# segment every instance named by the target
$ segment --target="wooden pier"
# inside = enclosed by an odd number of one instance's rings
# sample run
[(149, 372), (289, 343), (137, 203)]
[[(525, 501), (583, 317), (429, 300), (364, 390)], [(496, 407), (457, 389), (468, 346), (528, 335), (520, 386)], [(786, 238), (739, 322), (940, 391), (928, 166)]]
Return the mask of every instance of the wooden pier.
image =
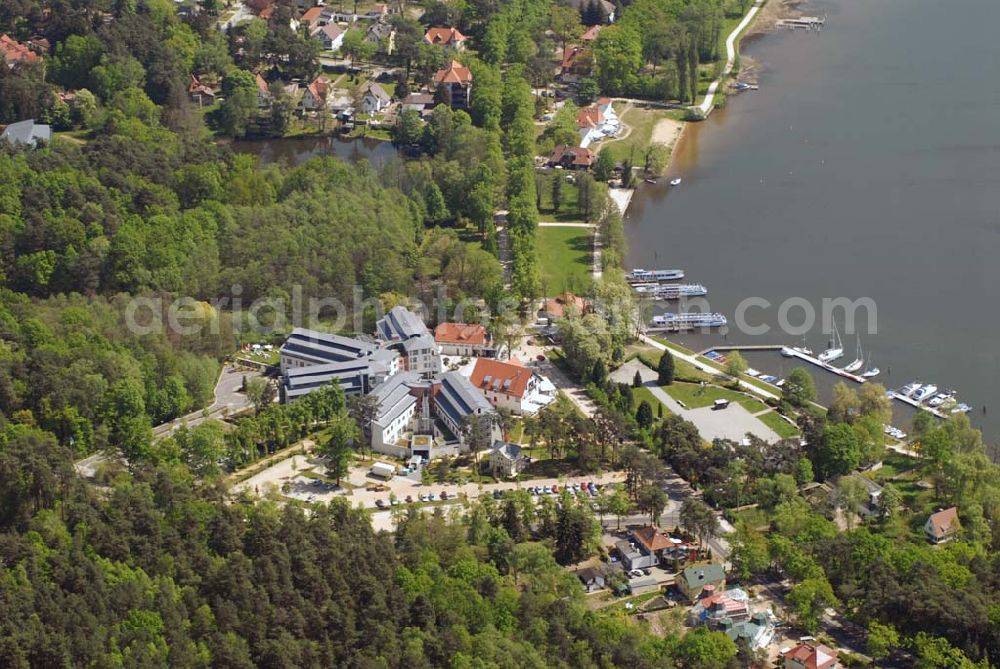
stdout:
[(778, 27), (787, 28), (792, 30), (797, 29), (813, 30), (820, 31), (826, 22), (826, 16), (823, 17), (802, 17), (778, 20), (775, 25)]
[(800, 351), (793, 349), (788, 349), (793, 355), (785, 357), (794, 357), (810, 363), (819, 367), (827, 371), (860, 384), (866, 383), (867, 379), (861, 376), (853, 374), (830, 364), (822, 361), (815, 357), (805, 354)]

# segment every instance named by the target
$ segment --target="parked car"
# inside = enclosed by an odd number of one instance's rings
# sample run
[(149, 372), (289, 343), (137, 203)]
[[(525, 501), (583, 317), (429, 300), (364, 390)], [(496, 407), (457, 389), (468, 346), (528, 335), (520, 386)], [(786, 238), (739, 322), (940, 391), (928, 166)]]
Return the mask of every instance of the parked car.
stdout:
[(638, 569), (634, 569), (629, 572), (630, 576), (638, 578), (638, 577), (642, 577), (644, 575), (643, 571), (642, 571)]
[(405, 502), (408, 504), (409, 504), (413, 503), (413, 499), (411, 495), (407, 495), (405, 498)]
[(424, 493), (423, 493), (419, 495), (419, 501), (422, 502), (427, 502), (428, 500), (428, 495)]
[(544, 494), (550, 494), (554, 491), (548, 486), (544, 486), (542, 490)]
[(432, 502), (436, 501), (436, 497), (434, 493), (430, 493), (428, 496), (428, 501)]
[(375, 505), (380, 509), (384, 508), (385, 504), (384, 500), (380, 499), (375, 500)]
[(553, 485), (551, 488), (551, 492), (554, 494), (556, 494), (559, 492), (560, 488), (558, 485)]
[(644, 575), (648, 576), (652, 574), (651, 568), (647, 567), (641, 570)]
[(446, 491), (442, 491), (440, 494), (440, 499), (442, 500), (446, 500), (448, 499), (448, 495)]

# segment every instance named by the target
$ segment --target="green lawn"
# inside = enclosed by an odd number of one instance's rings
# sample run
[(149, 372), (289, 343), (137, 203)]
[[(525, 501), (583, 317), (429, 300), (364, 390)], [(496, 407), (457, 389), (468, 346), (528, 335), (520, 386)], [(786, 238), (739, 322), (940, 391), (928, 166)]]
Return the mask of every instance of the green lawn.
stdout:
[[(675, 380), (692, 382), (709, 381), (713, 381), (713, 376), (699, 369), (692, 364), (684, 360), (675, 357), (674, 362)], [(657, 349), (649, 348), (638, 352), (637, 357), (648, 367), (654, 370), (657, 370), (663, 352)]]
[(554, 296), (567, 291), (579, 294), (586, 294), (592, 284), (592, 233), (589, 229), (570, 227), (538, 227), (536, 234), (536, 241), (538, 260), (541, 275), (543, 294), (547, 296)]
[[(539, 218), (543, 221), (568, 222), (584, 222), (578, 209), (578, 189), (577, 185), (566, 180), (569, 175), (566, 170), (538, 170), (540, 195)], [(560, 181), (560, 205), (558, 213), (553, 209), (553, 183), (556, 179)]]
[(757, 417), (761, 422), (772, 429), (782, 438), (790, 438), (798, 436), (800, 434), (798, 429), (783, 418), (776, 411), (772, 411)]
[(658, 399), (652, 393), (649, 388), (643, 387), (638, 388), (633, 388), (633, 396), (636, 409), (643, 400), (648, 401), (653, 410), (654, 417), (658, 416), (658, 410), (662, 405), (663, 417), (669, 416), (672, 412)]
[[(740, 380), (758, 388), (780, 397), (781, 393), (781, 389), (752, 377), (746, 375), (742, 375)], [(652, 339), (662, 344), (673, 351), (688, 355), (696, 355), (696, 353), (682, 346), (661, 337), (653, 336)], [(725, 366), (702, 356), (697, 356), (698, 361), (703, 363), (723, 373), (726, 373)]]
[(653, 130), (661, 119), (672, 118), (668, 113), (662, 110), (651, 110), (635, 107), (631, 107), (621, 114), (622, 123), (630, 129), (627, 136), (622, 139), (606, 140), (597, 145), (597, 152), (607, 147), (617, 164), (631, 157), (634, 166), (642, 167), (644, 160), (644, 153), (651, 141)]
[(700, 384), (675, 382), (674, 385), (662, 387), (672, 398), (681, 402), (688, 408), (698, 408), (712, 405), (716, 399), (726, 399), (739, 404), (752, 413), (756, 413), (767, 408), (763, 402), (752, 397), (722, 387), (710, 385), (702, 386)]

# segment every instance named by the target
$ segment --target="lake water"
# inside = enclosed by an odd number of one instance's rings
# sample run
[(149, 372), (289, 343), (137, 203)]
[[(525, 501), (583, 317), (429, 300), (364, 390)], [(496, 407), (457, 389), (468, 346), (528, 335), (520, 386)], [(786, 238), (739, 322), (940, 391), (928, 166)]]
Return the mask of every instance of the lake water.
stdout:
[[(690, 280), (707, 284), (711, 308), (727, 314), (732, 326), (736, 307), (746, 297), (766, 298), (774, 306), (747, 312), (750, 323), (776, 325), (778, 305), (792, 296), (805, 298), (819, 311), (822, 298), (872, 298), (877, 305), (876, 334), (862, 334), (862, 344), (883, 371), (879, 381), (892, 388), (916, 379), (959, 392), (959, 399), (976, 407), (970, 417), (994, 441), (1000, 434), (1000, 403), (996, 403), (1000, 366), (996, 343), (1000, 320), (996, 297), (1000, 289), (1000, 148), (1000, 42), (992, 32), (1000, 22), (1000, 3), (995, 0), (812, 0), (800, 6), (803, 14), (829, 17), (823, 32), (777, 32), (745, 43), (743, 51), (761, 64), (760, 90), (733, 97), (706, 122), (689, 127), (676, 152), (670, 174), (684, 177), (681, 187), (648, 186), (634, 199), (626, 225), (632, 266), (685, 269)], [(799, 344), (802, 337), (773, 332), (755, 337), (732, 330), (725, 334), (725, 342)], [(720, 334), (681, 337), (701, 350), (724, 341)], [(810, 347), (820, 352), (828, 338), (817, 326), (808, 337)], [(755, 355), (753, 364), (779, 371), (779, 357)], [(855, 336), (845, 335), (843, 365), (854, 359)]]
[(374, 165), (380, 167), (397, 154), (391, 143), (378, 140), (365, 138), (345, 139), (338, 136), (299, 137), (233, 141), (230, 145), (235, 152), (250, 153), (259, 157), (262, 163), (283, 162), (289, 165), (299, 165), (312, 158), (319, 156), (330, 155), (352, 163), (365, 158)]

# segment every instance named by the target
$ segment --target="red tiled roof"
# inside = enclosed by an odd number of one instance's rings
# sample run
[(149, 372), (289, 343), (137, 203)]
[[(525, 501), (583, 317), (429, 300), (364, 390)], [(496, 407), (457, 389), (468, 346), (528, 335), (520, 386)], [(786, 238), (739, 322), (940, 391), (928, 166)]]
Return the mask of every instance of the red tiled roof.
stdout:
[(0, 52), (8, 66), (13, 67), (14, 64), (23, 62), (28, 63), (38, 62), (41, 58), (26, 45), (13, 39), (6, 34), (0, 36)]
[(592, 105), (579, 110), (577, 120), (578, 127), (583, 128), (595, 128), (603, 122), (604, 118), (603, 114), (597, 106)]
[(448, 45), (455, 44), (460, 44), (468, 38), (455, 28), (452, 27), (448, 28), (440, 27), (438, 28), (430, 28), (425, 35), (425, 41), (430, 44)]
[(651, 526), (645, 526), (632, 531), (634, 538), (646, 548), (650, 552), (661, 550), (671, 547), (673, 544), (666, 536), (655, 527)]
[(592, 41), (596, 39), (600, 32), (603, 26), (599, 24), (590, 27), (581, 37), (581, 40), (586, 41)]
[(310, 23), (320, 18), (324, 8), (319, 6), (317, 6), (309, 9), (302, 15), (301, 20), (305, 22)]
[(941, 538), (959, 531), (960, 527), (958, 516), (958, 512), (956, 507), (950, 507), (950, 508), (937, 512), (931, 515), (928, 521), (935, 536)]
[[(578, 315), (582, 315), (585, 312), (587, 304), (585, 299), (570, 293), (563, 293), (553, 298), (547, 299), (542, 310), (549, 316), (555, 318), (560, 318), (565, 315), (566, 308), (570, 306), (574, 307)], [(591, 152), (591, 159), (593, 155)]]
[(307, 89), (316, 100), (324, 100), (326, 97), (329, 89), (330, 81), (326, 76), (319, 76), (315, 79), (307, 87)]
[(258, 72), (255, 77), (255, 82), (259, 91), (260, 92), (266, 94), (270, 91), (267, 83)]
[(569, 45), (564, 49), (561, 68), (564, 73), (575, 71), (581, 72), (590, 70), (589, 54), (589, 50), (577, 45)]
[(529, 381), (533, 374), (532, 370), (528, 369), (515, 359), (507, 362), (486, 358), (478, 358), (470, 378), (473, 385), (481, 389), (497, 392), (520, 398), (524, 396)]
[[(549, 163), (569, 164), (576, 167), (589, 167), (593, 164), (594, 158), (593, 152), (586, 148), (573, 146), (558, 145), (549, 156)], [(576, 302), (579, 312), (583, 312), (585, 304), (582, 299), (572, 296)], [(562, 315), (563, 305), (557, 301), (561, 298), (558, 297), (551, 301), (555, 302), (554, 306)], [(546, 305), (546, 311), (548, 311), (548, 302)]]
[(473, 324), (453, 323), (448, 322), (440, 323), (435, 329), (435, 341), (447, 343), (458, 343), (472, 345), (485, 345), (487, 337), (486, 328), (479, 324)]
[(785, 658), (789, 658), (803, 665), (808, 669), (827, 669), (836, 664), (838, 657), (837, 652), (823, 645), (818, 645), (814, 646), (808, 643), (804, 643), (782, 654)]
[(458, 61), (453, 60), (446, 69), (437, 71), (434, 78), (435, 84), (448, 83), (457, 83), (463, 85), (467, 85), (472, 82), (472, 74), (470, 69), (461, 65)]

